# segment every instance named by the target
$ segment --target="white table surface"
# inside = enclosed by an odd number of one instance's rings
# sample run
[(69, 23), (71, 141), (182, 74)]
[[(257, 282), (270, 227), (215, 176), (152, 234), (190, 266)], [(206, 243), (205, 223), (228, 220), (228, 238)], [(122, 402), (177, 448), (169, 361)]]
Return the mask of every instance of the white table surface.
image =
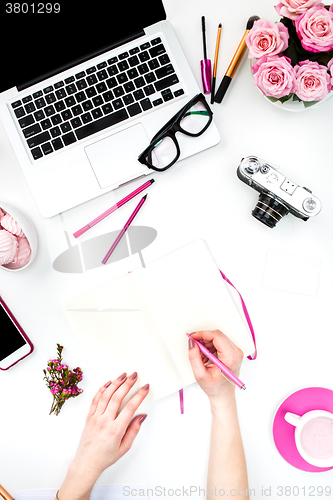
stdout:
[[(206, 240), (219, 266), (241, 291), (249, 309), (257, 337), (258, 357), (256, 361), (244, 360), (242, 373), (248, 389), (237, 395), (240, 421), (247, 460), (250, 488), (254, 490), (253, 498), (289, 498), (288, 491), (277, 487), (299, 487), (299, 498), (320, 498), (309, 494), (309, 488), (333, 485), (333, 472), (311, 473), (298, 470), (287, 463), (276, 450), (272, 435), (272, 424), (275, 412), (284, 398), (298, 389), (315, 386), (333, 388), (332, 348), (333, 248), (332, 230), (333, 200), (332, 163), (333, 99), (324, 105), (297, 114), (281, 110), (265, 100), (253, 83), (248, 60), (244, 58), (223, 102), (213, 106), (214, 118), (221, 135), (221, 141), (217, 146), (181, 162), (164, 174), (159, 174), (149, 194), (149, 206), (139, 214), (136, 223), (157, 228), (156, 241), (142, 252), (147, 261), (197, 238)], [(13, 496), (21, 489), (59, 487), (74, 453), (91, 400), (98, 387), (61, 311), (61, 306), (67, 299), (140, 265), (137, 255), (118, 263), (81, 274), (62, 274), (52, 268), (49, 250), (49, 221), (40, 217), (3, 128), (0, 123), (0, 199), (9, 201), (30, 216), (38, 234), (39, 250), (34, 263), (22, 273), (0, 272), (0, 292), (36, 346), (33, 354), (6, 372), (0, 372), (1, 413), (0, 418), (0, 482)], [(185, 389), (185, 413), (180, 415), (178, 393), (150, 405), (148, 416), (131, 451), (101, 476), (99, 485), (138, 484), (174, 489), (193, 486), (205, 487), (210, 435), (210, 413), (207, 399), (198, 386), (194, 384)], [(206, 16), (209, 56), (212, 60), (218, 22), (223, 24), (218, 73), (219, 83), (245, 30), (247, 19), (254, 14), (274, 21), (278, 20), (273, 1), (259, 0), (218, 1), (164, 0), (165, 8), (198, 82), (202, 55), (200, 16)], [(311, 189), (323, 201), (322, 213), (306, 222), (289, 215), (271, 230), (250, 216), (259, 195), (237, 179), (236, 170), (241, 158), (253, 154), (282, 167), (281, 171), (293, 180)], [(266, 255), (270, 251), (293, 255), (298, 260), (307, 257), (320, 259), (320, 285), (313, 296), (264, 287)], [(48, 359), (55, 357), (57, 343), (65, 345), (64, 358), (69, 367), (81, 366), (84, 372), (83, 395), (67, 402), (59, 417), (48, 416), (52, 398), (44, 383), (42, 371)], [(124, 218), (116, 215), (107, 222), (109, 228), (119, 229)], [(119, 199), (128, 193), (128, 187), (119, 189), (115, 196)]]

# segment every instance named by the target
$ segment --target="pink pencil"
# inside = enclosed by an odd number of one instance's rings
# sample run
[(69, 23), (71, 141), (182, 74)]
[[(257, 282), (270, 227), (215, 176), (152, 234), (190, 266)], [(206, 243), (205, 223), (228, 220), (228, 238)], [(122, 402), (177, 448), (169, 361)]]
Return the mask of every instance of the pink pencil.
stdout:
[(197, 343), (198, 346), (201, 352), (217, 366), (230, 382), (234, 383), (235, 385), (241, 389), (246, 389), (245, 384), (238, 379), (233, 373), (230, 369), (229, 369), (216, 357), (199, 341), (190, 336), (187, 332), (186, 334), (187, 336)]
[(74, 233), (72, 235), (76, 238), (83, 234), (87, 231), (92, 227), (109, 215), (119, 208), (145, 189), (151, 186), (151, 184), (155, 182), (153, 178), (139, 187), (131, 193), (100, 215), (92, 221)]
[(114, 242), (102, 261), (103, 264), (106, 264), (107, 261), (115, 249), (121, 239), (130, 225), (142, 206), (146, 200), (147, 198), (147, 193), (140, 201), (123, 228)]

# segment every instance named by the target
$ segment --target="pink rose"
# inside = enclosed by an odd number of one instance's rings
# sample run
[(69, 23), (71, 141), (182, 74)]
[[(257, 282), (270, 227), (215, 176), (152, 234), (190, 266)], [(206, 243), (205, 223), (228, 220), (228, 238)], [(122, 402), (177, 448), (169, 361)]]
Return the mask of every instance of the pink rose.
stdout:
[(275, 55), (284, 51), (288, 46), (289, 33), (287, 28), (281, 23), (274, 23), (260, 18), (259, 20), (255, 21), (252, 28), (246, 38), (246, 43), (249, 49), (249, 53), (248, 57), (251, 59), (257, 59), (265, 55)]
[(265, 56), (256, 61), (256, 62), (252, 67), (254, 79), (255, 83), (263, 93), (265, 95), (274, 97), (278, 99), (295, 92), (295, 78), (294, 69), (290, 63), (290, 59), (284, 56)]
[(330, 72), (331, 76), (331, 84), (333, 89), (333, 58), (328, 62), (327, 66)]
[(302, 45), (304, 49), (313, 52), (330, 52), (333, 48), (333, 12), (328, 10), (320, 4), (310, 9), (297, 19), (294, 21), (298, 37), (300, 38)]
[(326, 66), (321, 65), (317, 62), (311, 62), (307, 60), (301, 62), (295, 66), (296, 86), (295, 94), (303, 101), (320, 101), (332, 90), (331, 80)]
[(319, 4), (323, 5), (320, 0), (281, 0), (281, 2), (275, 6), (276, 11), (280, 16), (289, 18), (290, 19), (295, 20), (301, 15), (314, 6)]

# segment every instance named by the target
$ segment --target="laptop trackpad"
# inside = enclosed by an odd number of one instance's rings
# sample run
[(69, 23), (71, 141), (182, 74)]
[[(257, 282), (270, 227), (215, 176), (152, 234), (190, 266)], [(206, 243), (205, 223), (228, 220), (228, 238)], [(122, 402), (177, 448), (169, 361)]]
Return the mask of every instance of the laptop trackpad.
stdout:
[(106, 188), (112, 185), (120, 184), (127, 180), (129, 180), (141, 175), (150, 173), (148, 168), (139, 163), (137, 159), (139, 155), (149, 144), (149, 140), (142, 123), (137, 124), (90, 145), (85, 148), (85, 151), (101, 188)]

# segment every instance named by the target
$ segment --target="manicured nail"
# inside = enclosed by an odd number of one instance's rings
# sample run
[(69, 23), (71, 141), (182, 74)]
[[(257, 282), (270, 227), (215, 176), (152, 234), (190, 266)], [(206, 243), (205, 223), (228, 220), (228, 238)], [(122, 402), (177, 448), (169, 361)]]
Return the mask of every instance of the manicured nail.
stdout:
[(195, 341), (191, 338), (189, 338), (189, 343), (188, 341), (189, 349), (192, 349), (194, 347), (195, 343)]
[(149, 384), (147, 384), (141, 388), (144, 390), (147, 391), (149, 388)]
[(139, 420), (139, 424), (141, 425), (147, 417), (147, 415), (144, 415), (140, 417)]
[(111, 381), (109, 381), (103, 386), (106, 388), (107, 388), (111, 385)]
[(129, 378), (132, 380), (134, 380), (137, 376), (137, 372), (134, 372)]
[(125, 379), (126, 377), (126, 372), (124, 373), (118, 377), (118, 380), (121, 381)]

